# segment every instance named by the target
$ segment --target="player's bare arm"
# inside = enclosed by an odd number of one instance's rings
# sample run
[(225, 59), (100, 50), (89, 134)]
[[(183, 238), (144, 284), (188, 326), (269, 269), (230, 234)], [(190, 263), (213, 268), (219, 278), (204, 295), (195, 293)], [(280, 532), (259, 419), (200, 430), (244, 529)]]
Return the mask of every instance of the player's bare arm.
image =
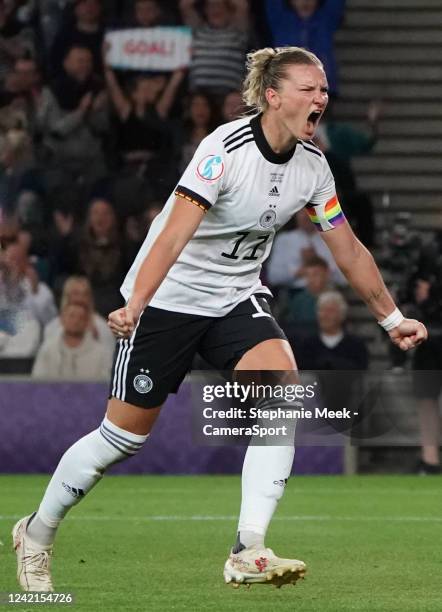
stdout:
[[(329, 248), (336, 262), (352, 287), (365, 302), (380, 324), (393, 315), (392, 324), (398, 323), (390, 329), (390, 325), (383, 325), (395, 345), (405, 351), (416, 346), (426, 339), (428, 335), (425, 326), (417, 320), (403, 318), (397, 309), (394, 301), (384, 282), (372, 255), (361, 242), (357, 239), (347, 221), (330, 231), (321, 233), (323, 239)], [(398, 312), (396, 320), (394, 312)]]
[(176, 261), (182, 251), (197, 229), (205, 213), (202, 209), (178, 196), (172, 209), (164, 228), (158, 236), (140, 268), (136, 278), (132, 294), (126, 306), (110, 313), (108, 319), (109, 327), (117, 337), (127, 337), (131, 335), (140, 315), (166, 276), (170, 268)]

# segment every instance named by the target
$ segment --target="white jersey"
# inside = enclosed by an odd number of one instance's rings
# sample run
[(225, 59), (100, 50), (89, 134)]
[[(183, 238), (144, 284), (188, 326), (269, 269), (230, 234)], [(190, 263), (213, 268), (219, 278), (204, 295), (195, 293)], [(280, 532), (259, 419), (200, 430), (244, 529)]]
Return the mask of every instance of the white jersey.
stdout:
[(298, 211), (308, 204), (310, 217), (320, 230), (333, 229), (333, 218), (342, 218), (337, 212), (334, 180), (325, 157), (313, 144), (299, 141), (292, 150), (282, 154), (275, 153), (266, 141), (261, 127), (260, 116), (241, 119), (222, 125), (203, 140), (163, 210), (155, 219), (143, 244), (120, 290), (126, 300), (130, 297), (138, 270), (156, 238), (163, 228), (177, 196), (181, 196), (191, 204), (200, 206), (206, 213), (194, 235), (182, 252), (150, 302), (150, 306), (172, 311), (215, 317), (224, 316), (238, 304), (256, 292), (271, 293), (260, 281), (261, 266), (268, 257), (276, 231)]

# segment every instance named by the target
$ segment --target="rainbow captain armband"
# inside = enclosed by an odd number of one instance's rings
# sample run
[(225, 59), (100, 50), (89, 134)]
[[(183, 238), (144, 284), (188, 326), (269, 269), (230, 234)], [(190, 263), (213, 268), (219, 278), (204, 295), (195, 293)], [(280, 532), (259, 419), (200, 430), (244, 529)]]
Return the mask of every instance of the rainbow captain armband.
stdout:
[(316, 204), (309, 204), (305, 207), (310, 219), (319, 231), (326, 231), (331, 230), (345, 222), (346, 219), (336, 195), (324, 204), (314, 205)]

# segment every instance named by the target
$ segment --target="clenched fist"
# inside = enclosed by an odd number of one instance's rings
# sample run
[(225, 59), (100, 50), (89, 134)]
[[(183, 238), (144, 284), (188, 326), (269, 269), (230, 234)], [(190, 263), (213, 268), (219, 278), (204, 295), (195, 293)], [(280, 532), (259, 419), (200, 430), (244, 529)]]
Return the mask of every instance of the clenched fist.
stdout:
[(124, 307), (111, 312), (108, 317), (108, 324), (114, 335), (118, 338), (129, 338), (132, 334), (134, 330), (142, 311), (142, 308), (136, 308), (128, 304)]
[(398, 326), (388, 332), (392, 342), (397, 346), (404, 351), (406, 351), (417, 346), (428, 338), (428, 333), (424, 324), (414, 319), (404, 319)]

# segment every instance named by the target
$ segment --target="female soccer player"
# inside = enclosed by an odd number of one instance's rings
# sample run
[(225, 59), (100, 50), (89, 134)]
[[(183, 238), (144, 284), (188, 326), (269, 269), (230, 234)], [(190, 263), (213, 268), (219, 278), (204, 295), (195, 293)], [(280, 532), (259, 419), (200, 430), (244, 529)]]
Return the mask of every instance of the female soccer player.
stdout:
[[(417, 345), (428, 336), (422, 323), (404, 318), (395, 305), (369, 252), (355, 237), (344, 216), (336, 196), (334, 182), (324, 156), (310, 141), (327, 104), (327, 83), (322, 64), (315, 55), (299, 48), (262, 49), (249, 54), (243, 99), (257, 114), (221, 126), (204, 139), (160, 215), (156, 218), (121, 288), (127, 306), (109, 314), (109, 326), (119, 338), (113, 369), (107, 413), (100, 427), (79, 440), (64, 454), (48, 486), (37, 512), (18, 521), (12, 532), (18, 559), (18, 577), (23, 590), (51, 590), (50, 560), (56, 529), (68, 510), (90, 491), (110, 465), (136, 454), (144, 443), (169, 393), (177, 391), (197, 351), (218, 370), (296, 370), (295, 359), (286, 338), (272, 316), (265, 297), (269, 292), (259, 281), (260, 267), (268, 255), (276, 231), (304, 206), (348, 280), (395, 344), (405, 351)], [(242, 474), (242, 502), (236, 543), (224, 567), (225, 582), (294, 583), (307, 569), (302, 561), (278, 558), (263, 542), (266, 531), (293, 465), (294, 445), (280, 446), (248, 446)]]

